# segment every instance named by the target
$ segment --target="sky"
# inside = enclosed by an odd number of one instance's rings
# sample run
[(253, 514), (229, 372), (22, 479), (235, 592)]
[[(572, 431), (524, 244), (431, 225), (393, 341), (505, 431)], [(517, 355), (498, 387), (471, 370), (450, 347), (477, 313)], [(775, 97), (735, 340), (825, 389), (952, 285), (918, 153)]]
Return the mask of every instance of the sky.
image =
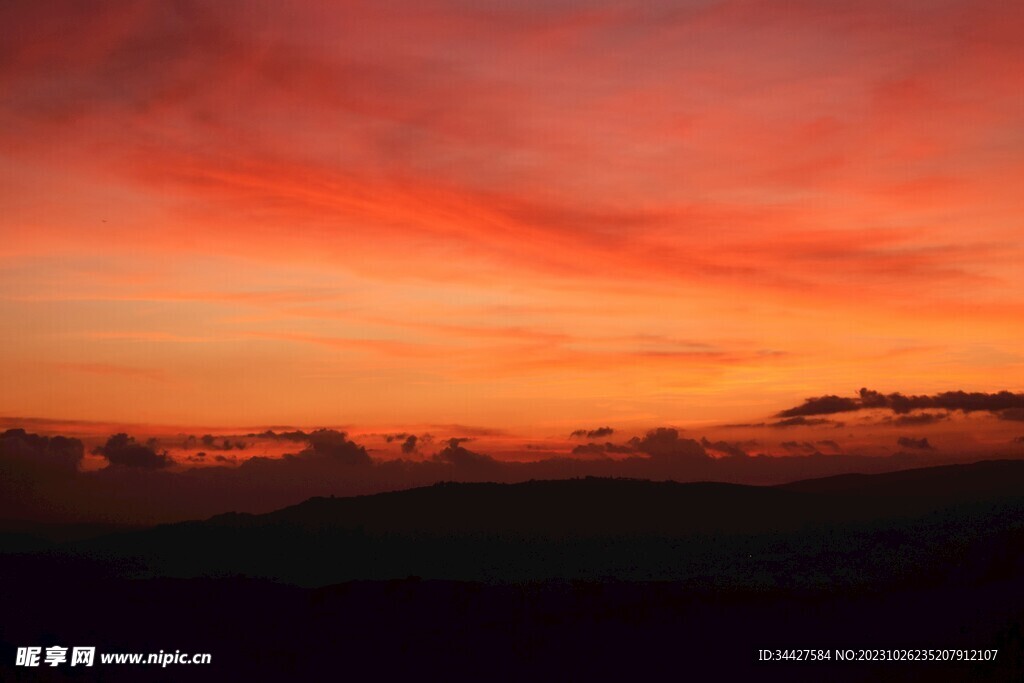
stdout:
[[(355, 3), (116, 0), (102, 3), (11, 1), (0, 4), (0, 413), (6, 426), (72, 425), (64, 431), (94, 434), (97, 445), (120, 424), (159, 434), (256, 434), (266, 429), (336, 427), (384, 449), (389, 431), (494, 440), (490, 450), (574, 449), (569, 433), (611, 425), (623, 438), (666, 425), (709, 434), (734, 424), (730, 439), (749, 439), (811, 396), (857, 397), (859, 388), (909, 395), (1024, 390), (1024, 192), (1024, 4), (970, 0), (773, 2), (706, 0), (637, 3), (428, 0)], [(951, 439), (1011, 443), (1014, 413), (946, 408)], [(889, 451), (897, 450), (896, 412), (874, 420)], [(898, 426), (920, 440), (925, 418)], [(825, 433), (804, 439), (778, 438), (796, 444), (835, 440)]]

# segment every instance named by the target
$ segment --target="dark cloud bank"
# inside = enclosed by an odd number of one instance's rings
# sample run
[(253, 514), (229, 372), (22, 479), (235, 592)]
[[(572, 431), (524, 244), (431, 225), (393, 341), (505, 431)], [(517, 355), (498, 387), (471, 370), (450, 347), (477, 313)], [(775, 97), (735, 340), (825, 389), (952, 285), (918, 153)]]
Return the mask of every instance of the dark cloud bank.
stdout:
[[(880, 409), (889, 410), (898, 415), (905, 416), (915, 410), (935, 409), (967, 413), (986, 412), (1007, 420), (1024, 420), (1024, 393), (1014, 393), (1007, 391), (992, 393), (953, 391), (930, 395), (904, 395), (900, 393), (883, 394), (873, 390), (861, 388), (857, 397), (843, 397), (832, 395), (808, 398), (801, 405), (779, 412), (777, 418), (795, 418), (836, 414), (869, 409)], [(934, 414), (929, 418), (920, 418), (927, 420), (943, 419), (941, 414)]]
[(570, 438), (578, 438), (597, 439), (611, 436), (615, 430), (610, 427), (600, 427), (592, 430), (582, 429), (575, 430), (570, 434)]

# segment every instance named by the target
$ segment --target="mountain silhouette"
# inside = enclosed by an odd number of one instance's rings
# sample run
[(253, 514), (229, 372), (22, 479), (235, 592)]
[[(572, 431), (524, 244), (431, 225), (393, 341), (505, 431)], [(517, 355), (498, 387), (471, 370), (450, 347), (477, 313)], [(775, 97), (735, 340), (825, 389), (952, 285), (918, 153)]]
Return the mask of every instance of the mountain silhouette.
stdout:
[[(70, 533), (31, 552), (9, 546), (0, 557), (0, 600), (20, 619), (4, 627), (4, 658), (18, 645), (98, 639), (108, 650), (145, 651), (168, 647), (216, 653), (218, 666), (188, 673), (188, 680), (268, 680), (300, 674), (316, 681), (333, 674), (496, 680), (603, 680), (654, 676), (665, 671), (761, 680), (1016, 680), (1024, 673), (1024, 461), (991, 461), (872, 475), (844, 475), (771, 487), (593, 478), (508, 484), (452, 484), (352, 498), (315, 498), (264, 515), (226, 513), (210, 519), (93, 536)], [(757, 662), (759, 648), (999, 648), (999, 661), (980, 663), (823, 665)], [(129, 671), (106, 669), (103, 680), (135, 680)], [(182, 673), (144, 672), (154, 680), (184, 680)], [(140, 633), (131, 624), (153, 622), (157, 623)]]
[(443, 483), (424, 488), (349, 498), (318, 498), (262, 515), (227, 513), (202, 521), (178, 523), (64, 544), (57, 550), (108, 562), (116, 558), (130, 575), (187, 577), (243, 575), (314, 587), (349, 580), (400, 579), (411, 575), (438, 580), (501, 581), (572, 579), (671, 580), (749, 586), (779, 584), (813, 587), (933, 577), (976, 562), (967, 549), (999, 532), (1015, 534), (1024, 502), (1024, 461), (995, 461), (873, 475), (847, 475), (772, 487), (592, 478), (512, 484)]

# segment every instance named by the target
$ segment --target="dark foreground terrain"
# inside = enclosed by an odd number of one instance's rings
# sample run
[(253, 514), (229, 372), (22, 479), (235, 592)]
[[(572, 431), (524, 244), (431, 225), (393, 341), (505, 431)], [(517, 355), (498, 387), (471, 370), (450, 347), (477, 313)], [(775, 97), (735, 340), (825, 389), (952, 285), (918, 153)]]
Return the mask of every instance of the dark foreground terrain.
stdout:
[[(533, 482), (518, 485), (452, 484), (362, 498), (313, 500), (266, 515), (222, 515), (209, 520), (89, 536), (62, 530), (6, 534), (0, 562), (0, 681), (82, 676), (91, 680), (396, 680), (644, 680), (656, 678), (743, 680), (1021, 680), (1024, 671), (1024, 463), (998, 461), (867, 476), (849, 475), (770, 488), (597, 479)], [(209, 652), (211, 665), (106, 665), (15, 668), (17, 646), (95, 645), (98, 652)], [(836, 651), (885, 649), (999, 650), (994, 662), (838, 662)], [(758, 662), (761, 650), (827, 650), (830, 661)]]

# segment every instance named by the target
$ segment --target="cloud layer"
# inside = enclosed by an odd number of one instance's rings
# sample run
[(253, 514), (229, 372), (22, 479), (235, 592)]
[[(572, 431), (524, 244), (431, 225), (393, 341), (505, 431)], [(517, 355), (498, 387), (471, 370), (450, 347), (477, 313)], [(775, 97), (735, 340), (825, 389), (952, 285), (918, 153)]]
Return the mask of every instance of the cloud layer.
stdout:
[(858, 397), (841, 397), (834, 395), (808, 398), (801, 405), (779, 412), (777, 416), (792, 419), (802, 419), (806, 416), (830, 415), (870, 409), (888, 410), (898, 415), (895, 422), (899, 424), (922, 424), (946, 419), (947, 415), (936, 413), (925, 413), (909, 415), (913, 410), (938, 409), (966, 413), (981, 412), (993, 414), (1003, 419), (1016, 420), (1024, 411), (1024, 394), (1005, 391), (995, 393), (951, 391), (930, 395), (917, 395), (907, 396), (897, 392), (888, 394), (862, 388)]
[(429, 485), (441, 481), (487, 481), (508, 482), (593, 476), (685, 481), (721, 481), (754, 484), (772, 484), (852, 472), (880, 472), (989, 457), (1024, 457), (1024, 452), (1009, 442), (1003, 451), (945, 453), (926, 436), (902, 436), (889, 442), (898, 447), (881, 456), (849, 449), (830, 439), (784, 441), (774, 448), (755, 440), (733, 441), (690, 438), (675, 428), (660, 427), (622, 443), (576, 445), (569, 454), (539, 456), (529, 461), (505, 461), (475, 449), (471, 438), (447, 438), (433, 453), (403, 451), (403, 458), (378, 458), (344, 432), (326, 429), (312, 431), (297, 452), (280, 457), (223, 455), (199, 456), (195, 451), (173, 463), (155, 442), (141, 443), (124, 433), (111, 436), (96, 450), (108, 461), (106, 468), (82, 470), (83, 444), (77, 439), (41, 436), (14, 429), (0, 435), (0, 518), (51, 522), (100, 521), (136, 524), (205, 517), (228, 511), (263, 512), (293, 504), (311, 496), (354, 495)]

